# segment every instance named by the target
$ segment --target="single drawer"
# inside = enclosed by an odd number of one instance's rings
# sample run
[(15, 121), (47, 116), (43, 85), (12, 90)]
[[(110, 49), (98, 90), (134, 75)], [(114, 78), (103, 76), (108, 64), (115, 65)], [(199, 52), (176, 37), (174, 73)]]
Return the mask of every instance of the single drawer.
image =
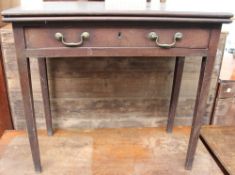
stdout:
[(220, 98), (234, 98), (235, 94), (235, 81), (230, 80), (232, 81), (222, 81), (218, 82), (220, 83), (219, 87), (218, 96)]
[[(165, 47), (169, 46), (179, 48), (207, 48), (210, 35), (210, 30), (201, 28), (189, 28), (153, 27), (154, 28), (146, 27), (99, 27), (83, 27), (48, 27), (34, 28), (29, 27), (25, 28), (25, 40), (27, 48), (50, 48), (73, 47), (86, 47), (90, 48), (95, 47), (159, 47)], [(59, 38), (55, 38), (56, 33)], [(177, 34), (179, 36), (183, 38), (177, 38)], [(84, 32), (86, 32), (86, 38)], [(83, 37), (80, 35), (84, 35)]]

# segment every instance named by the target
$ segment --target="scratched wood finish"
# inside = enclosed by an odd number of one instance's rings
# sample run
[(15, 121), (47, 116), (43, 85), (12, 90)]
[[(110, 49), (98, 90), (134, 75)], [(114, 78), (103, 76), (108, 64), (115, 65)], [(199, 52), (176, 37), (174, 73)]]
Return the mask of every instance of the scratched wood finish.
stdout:
[(201, 135), (204, 141), (208, 147), (209, 149), (218, 160), (219, 162), (222, 166), (225, 171), (225, 174), (234, 175), (235, 173), (235, 158), (234, 154), (235, 148), (235, 136), (234, 138), (235, 127), (233, 126), (229, 127), (210, 126), (206, 127), (203, 127), (201, 131)]
[[(56, 58), (47, 62), (50, 93), (53, 122), (54, 127), (65, 128), (86, 128), (109, 127), (147, 127), (166, 126), (171, 90), (175, 60), (171, 58), (160, 58), (156, 59), (150, 58), (84, 58)], [(12, 31), (11, 27), (7, 26), (1, 30), (1, 34), (3, 43), (3, 51), (12, 113), (14, 125), (17, 129), (21, 129), (25, 128), (25, 121), (23, 113), (21, 90), (19, 85), (18, 74)], [(175, 122), (176, 125), (190, 125), (192, 120), (192, 111), (195, 100), (197, 84), (197, 80), (199, 76), (200, 58), (194, 57), (186, 57), (178, 107)], [(39, 128), (45, 128), (45, 121), (44, 117), (37, 59), (31, 59), (31, 64), (33, 80), (32, 81), (37, 123)], [(210, 93), (208, 100), (206, 113), (204, 117), (204, 123), (208, 123), (211, 108), (214, 97), (217, 78), (220, 70), (221, 57), (226, 38), (226, 34), (222, 34), (220, 40), (219, 48), (212, 78)]]
[[(188, 127), (175, 127), (173, 134), (167, 134), (164, 128), (125, 128), (115, 129), (75, 130), (71, 131), (65, 130), (56, 130), (53, 137), (47, 137), (46, 131), (39, 131), (39, 137), (42, 157), (44, 162), (43, 166), (44, 168), (43, 175), (61, 174), (78, 175), (76, 174), (89, 175), (159, 175), (183, 175), (223, 175), (216, 163), (204, 146), (200, 140), (198, 147), (197, 155), (195, 161), (195, 165), (192, 171), (184, 170), (183, 166), (185, 155), (185, 151), (187, 144), (190, 128)], [(5, 133), (3, 137), (0, 141), (0, 164), (3, 168), (0, 169), (0, 174), (14, 175), (31, 174), (35, 174), (33, 169), (29, 168), (32, 164), (30, 158), (30, 151), (28, 148), (26, 131), (10, 131)], [(13, 164), (18, 166), (12, 169)], [(66, 147), (62, 147), (58, 145), (66, 145)]]

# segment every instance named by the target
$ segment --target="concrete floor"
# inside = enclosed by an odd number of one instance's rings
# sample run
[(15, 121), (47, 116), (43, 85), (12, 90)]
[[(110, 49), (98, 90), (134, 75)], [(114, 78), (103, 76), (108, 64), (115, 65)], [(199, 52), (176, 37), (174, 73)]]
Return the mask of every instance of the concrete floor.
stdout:
[[(173, 134), (167, 134), (163, 128), (127, 128), (125, 129), (106, 129), (69, 131), (61, 130), (56, 131), (53, 137), (47, 137), (44, 131), (39, 131), (39, 138), (43, 170), (42, 175), (131, 175), (203, 175), (221, 175), (223, 174), (218, 167), (201, 142), (199, 142), (197, 153), (195, 158), (193, 170), (189, 171), (184, 170), (184, 164), (190, 128), (176, 128)], [(25, 131), (9, 131), (5, 133), (0, 141), (0, 175), (34, 175), (34, 172), (27, 137)]]

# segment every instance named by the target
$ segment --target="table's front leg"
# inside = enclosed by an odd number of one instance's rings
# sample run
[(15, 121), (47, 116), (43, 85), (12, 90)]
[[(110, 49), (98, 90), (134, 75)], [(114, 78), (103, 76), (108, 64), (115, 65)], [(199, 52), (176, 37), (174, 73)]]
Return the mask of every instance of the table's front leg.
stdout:
[(23, 28), (14, 24), (13, 27), (14, 31), (14, 35), (16, 50), (17, 60), (19, 72), (20, 81), (23, 100), (24, 112), (25, 116), (28, 135), (30, 144), (35, 171), (40, 172), (41, 172), (41, 167), (40, 154), (38, 140), (36, 123), (35, 118), (34, 104), (33, 97), (32, 86), (30, 68), (30, 60), (25, 55), (25, 48), (24, 35)]
[(210, 82), (214, 66), (217, 49), (220, 33), (220, 28), (211, 31), (211, 36), (209, 44), (208, 54), (207, 57), (203, 57), (202, 59), (200, 75), (198, 85), (197, 93), (194, 111), (193, 118), (192, 128), (188, 147), (186, 160), (185, 164), (185, 168), (189, 170), (192, 169), (192, 166), (197, 146), (200, 133), (201, 126), (202, 124), (202, 120), (205, 113), (207, 100), (208, 98), (209, 90), (210, 86)]
[(168, 117), (167, 128), (167, 132), (170, 133), (171, 133), (173, 129), (174, 121), (176, 113), (176, 111), (179, 95), (181, 83), (183, 71), (184, 65), (185, 57), (176, 57), (174, 73), (172, 89), (170, 103)]
[(51, 136), (53, 135), (52, 120), (50, 104), (50, 100), (48, 84), (47, 66), (46, 62), (46, 58), (38, 58), (39, 71), (40, 77), (41, 86), (42, 94), (43, 101), (44, 111), (46, 122), (47, 132), (49, 136)]
[(27, 128), (30, 145), (35, 169), (37, 172), (41, 172), (41, 167), (40, 154), (38, 140), (36, 123), (35, 118), (35, 114), (33, 101), (33, 97), (31, 80), (30, 69), (30, 65), (29, 58), (18, 57), (18, 64), (20, 77), (21, 87), (22, 92), (24, 109), (26, 121)]

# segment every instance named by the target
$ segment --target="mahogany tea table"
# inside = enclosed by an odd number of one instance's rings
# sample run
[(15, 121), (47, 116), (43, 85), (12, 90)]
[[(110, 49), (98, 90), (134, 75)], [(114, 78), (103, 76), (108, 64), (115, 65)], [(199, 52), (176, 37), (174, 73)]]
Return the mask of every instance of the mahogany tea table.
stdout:
[(48, 85), (46, 59), (52, 59), (58, 57), (91, 57), (139, 57), (150, 57), (155, 60), (158, 57), (171, 57), (176, 58), (173, 84), (169, 112), (167, 127), (167, 132), (172, 132), (181, 82), (185, 56), (202, 56), (201, 67), (191, 133), (187, 153), (185, 167), (187, 169), (191, 169), (199, 137), (202, 117), (204, 115), (214, 63), (222, 24), (231, 22), (232, 13), (214, 12), (200, 9), (200, 11), (194, 11), (185, 5), (175, 8), (168, 1), (163, 9), (149, 2), (141, 9), (110, 9), (105, 2), (96, 2), (82, 1), (80, 2), (45, 2), (35, 7), (18, 7), (4, 11), (2, 14), (4, 22), (12, 22), (22, 91), (24, 108), (28, 133), (35, 170), (41, 172), (41, 164), (34, 110), (32, 88), (30, 70), (30, 57), (34, 57), (38, 58), (47, 129), (49, 135), (53, 134)]

